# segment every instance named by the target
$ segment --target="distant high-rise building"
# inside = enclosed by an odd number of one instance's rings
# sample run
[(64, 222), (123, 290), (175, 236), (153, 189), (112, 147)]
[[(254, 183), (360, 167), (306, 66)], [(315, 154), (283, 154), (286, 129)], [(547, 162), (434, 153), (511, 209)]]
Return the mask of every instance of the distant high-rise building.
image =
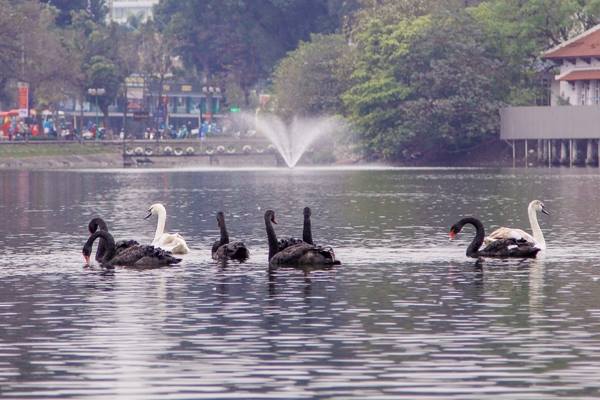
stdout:
[(159, 0), (108, 0), (109, 10), (109, 19), (118, 23), (126, 23), (129, 17), (134, 17), (141, 18), (142, 22), (152, 18), (153, 12), (153, 6), (159, 3)]

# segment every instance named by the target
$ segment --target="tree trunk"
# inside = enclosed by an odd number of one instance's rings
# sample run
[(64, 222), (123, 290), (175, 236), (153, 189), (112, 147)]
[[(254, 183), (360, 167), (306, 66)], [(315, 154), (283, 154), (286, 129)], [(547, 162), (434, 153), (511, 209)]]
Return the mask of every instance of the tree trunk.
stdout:
[[(124, 91), (124, 104), (123, 117), (122, 122), (121, 131), (126, 132), (127, 118), (128, 106), (128, 102), (127, 93), (128, 93), (127, 89), (127, 85), (128, 84), (124, 83), (125, 90)], [(116, 133), (120, 134), (120, 131)]]
[[(108, 104), (105, 106), (100, 105), (101, 113), (102, 111), (103, 120), (102, 124), (104, 128), (104, 132), (105, 136), (106, 137), (108, 129), (109, 113), (109, 106)], [(101, 126), (97, 126), (96, 129), (99, 130)]]
[(80, 118), (78, 126), (80, 143), (81, 142), (83, 141), (84, 117), (84, 111), (83, 106), (85, 98), (85, 95), (82, 95), (80, 101)]

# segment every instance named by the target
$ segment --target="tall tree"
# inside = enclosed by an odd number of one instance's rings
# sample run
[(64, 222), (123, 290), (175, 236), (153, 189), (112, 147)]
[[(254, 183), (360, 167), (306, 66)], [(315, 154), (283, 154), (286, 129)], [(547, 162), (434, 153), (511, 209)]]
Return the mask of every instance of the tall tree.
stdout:
[(554, 65), (540, 61), (542, 52), (569, 39), (600, 22), (600, 0), (489, 0), (469, 9), (470, 14), (475, 18), (486, 33), (485, 43), (495, 48), (495, 52), (510, 66), (510, 77), (505, 81), (510, 90), (510, 94), (506, 101), (515, 105), (531, 105), (547, 88), (542, 86), (538, 77), (541, 71), (551, 69)]
[(62, 32), (55, 26), (54, 22), (56, 14), (54, 9), (33, 0), (27, 0), (16, 3), (5, 0), (0, 0), (0, 9), (2, 9), (0, 27), (0, 67), (2, 71), (0, 84), (6, 85), (17, 80), (27, 82), (30, 87), (30, 97), (43, 105), (53, 104), (65, 98), (71, 83), (71, 76), (75, 72), (63, 42)]
[[(86, 99), (93, 103), (97, 102), (105, 120), (108, 118), (109, 107), (121, 93), (125, 78), (136, 70), (139, 62), (135, 36), (128, 28), (114, 23), (107, 24), (103, 23), (97, 24), (87, 11), (81, 11), (73, 14), (73, 22), (70, 28), (70, 33), (68, 43), (73, 62), (77, 64), (81, 73), (72, 77), (76, 81), (78, 96), (81, 100)], [(99, 89), (104, 89), (104, 93), (100, 95), (92, 95), (88, 93), (88, 89)]]
[(277, 111), (286, 117), (298, 115), (342, 114), (343, 109), (341, 96), (350, 86), (350, 77), (353, 67), (353, 51), (343, 36), (338, 34), (333, 35), (313, 35), (310, 42), (301, 42), (298, 48), (290, 53), (278, 64), (273, 75), (273, 89), (277, 102)]
[(165, 81), (169, 78), (173, 77), (177, 69), (174, 64), (173, 45), (169, 38), (158, 30), (155, 22), (149, 21), (141, 25), (137, 35), (139, 61), (138, 72), (142, 74), (147, 85), (158, 88), (157, 98), (153, 100), (155, 105), (159, 104), (163, 96), (163, 89)]
[(74, 14), (80, 11), (86, 11), (94, 22), (98, 23), (102, 23), (106, 18), (108, 11), (108, 7), (105, 0), (39, 0), (43, 3), (56, 8), (59, 12), (56, 19), (57, 25), (64, 27), (72, 24), (73, 14)]
[(181, 55), (187, 66), (194, 68), (203, 80), (225, 77), (236, 80), (246, 93), (259, 78), (266, 78), (278, 59), (288, 51), (296, 47), (300, 40), (307, 40), (311, 32), (331, 30), (337, 24), (332, 24), (328, 0), (207, 0), (200, 2), (192, 0), (163, 0), (156, 8), (156, 18), (166, 34), (172, 38), (176, 54)]
[(503, 86), (506, 72), (499, 56), (486, 42), (486, 37), (476, 21), (462, 9), (454, 8), (448, 10), (437, 10), (431, 15), (402, 19), (394, 24), (384, 23), (381, 19), (370, 17), (357, 36), (358, 63), (354, 75), (358, 82), (343, 97), (350, 111), (349, 116), (356, 125), (363, 148), (369, 157), (399, 160), (414, 157), (417, 153), (431, 156), (460, 149), (489, 137), (496, 132), (498, 119), (497, 110), (507, 93)]

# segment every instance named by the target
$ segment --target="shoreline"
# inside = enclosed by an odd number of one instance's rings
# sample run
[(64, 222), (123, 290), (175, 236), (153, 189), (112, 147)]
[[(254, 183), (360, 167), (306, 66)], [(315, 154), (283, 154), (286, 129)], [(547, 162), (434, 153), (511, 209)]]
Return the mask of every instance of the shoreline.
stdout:
[(69, 168), (77, 168), (81, 169), (92, 168), (123, 168), (123, 156), (119, 153), (105, 153), (103, 154), (71, 155), (49, 156), (36, 156), (15, 158), (11, 157), (0, 158), (0, 170), (53, 170)]
[[(281, 167), (282, 163), (279, 156), (273, 153), (255, 154), (197, 154), (193, 156), (160, 155), (152, 157), (128, 155), (124, 154), (124, 141), (79, 143), (75, 142), (56, 142), (52, 143), (34, 142), (24, 142), (4, 143), (0, 144), (0, 170), (50, 170), (73, 169), (149, 169), (221, 169), (268, 168)], [(370, 161), (354, 158), (345, 153), (342, 159), (330, 164), (311, 163), (311, 156), (297, 167), (304, 168), (338, 168), (342, 169), (385, 168), (513, 168), (511, 149), (504, 143), (496, 140), (492, 146), (481, 146), (456, 157), (449, 155), (438, 160), (425, 157), (407, 162), (394, 162)], [(529, 168), (547, 168), (547, 164), (530, 163)], [(141, 146), (152, 144), (154, 142), (126, 142)], [(519, 158), (516, 163), (516, 167), (525, 167), (523, 161)], [(585, 165), (574, 165), (580, 168)], [(215, 146), (215, 142), (207, 144)], [(553, 164), (552, 167), (561, 167)]]

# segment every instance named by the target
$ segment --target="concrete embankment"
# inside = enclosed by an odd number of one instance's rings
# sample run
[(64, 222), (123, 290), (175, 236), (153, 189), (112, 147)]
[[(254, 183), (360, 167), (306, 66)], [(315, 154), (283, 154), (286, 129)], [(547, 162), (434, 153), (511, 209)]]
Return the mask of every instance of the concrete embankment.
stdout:
[(123, 166), (123, 158), (120, 153), (114, 154), (109, 153), (107, 154), (98, 154), (94, 155), (90, 154), (82, 155), (65, 155), (43, 156), (15, 158), (0, 158), (0, 169), (50, 169), (73, 168), (101, 168), (105, 167), (114, 168), (118, 168)]
[(87, 142), (81, 143), (70, 141), (46, 142), (0, 142), (0, 169), (51, 169), (74, 168), (120, 168), (124, 167), (163, 168), (190, 167), (270, 167), (279, 165), (280, 161), (276, 152), (267, 148), (268, 143), (261, 141), (218, 141), (214, 140), (202, 143), (197, 141), (128, 141), (124, 143), (120, 141)]
[(123, 163), (121, 148), (112, 144), (96, 143), (88, 143), (82, 144), (71, 141), (59, 141), (55, 142), (31, 142), (27, 143), (21, 142), (0, 143), (0, 169), (42, 169), (75, 168), (121, 167)]

